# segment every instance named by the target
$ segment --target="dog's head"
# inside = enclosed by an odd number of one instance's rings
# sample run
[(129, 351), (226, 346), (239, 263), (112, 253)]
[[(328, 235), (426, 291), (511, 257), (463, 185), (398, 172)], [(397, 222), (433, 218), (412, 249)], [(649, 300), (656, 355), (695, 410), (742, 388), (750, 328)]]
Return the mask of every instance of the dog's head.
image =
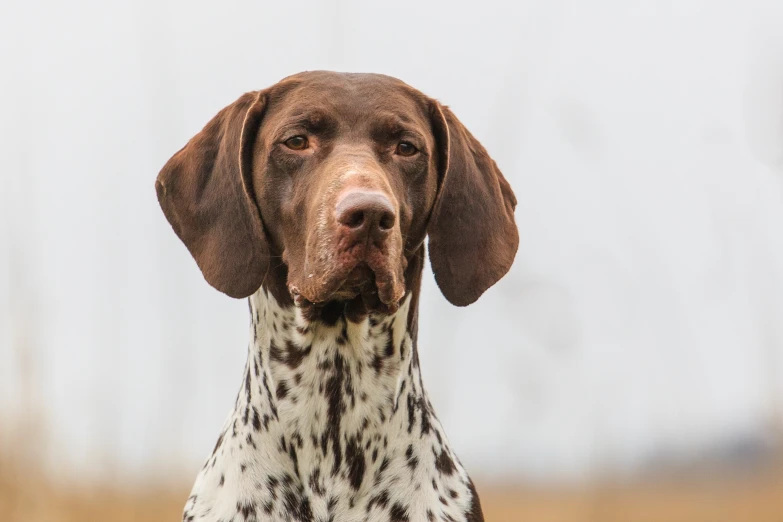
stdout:
[(309, 72), (292, 76), (263, 91), (247, 93), (219, 113), (164, 166), (156, 182), (158, 198), (165, 215), (211, 285), (232, 297), (247, 297), (263, 285), (286, 291), (298, 304), (319, 305), (335, 301), (357, 302), (366, 310), (394, 311), (406, 292), (406, 266), (421, 250), (425, 237), (429, 236), (429, 252), (435, 279), (446, 298), (455, 305), (469, 305), (509, 270), (517, 250), (518, 236), (513, 214), (516, 203), (514, 193), (492, 159), (449, 109), (398, 80), (383, 75)]

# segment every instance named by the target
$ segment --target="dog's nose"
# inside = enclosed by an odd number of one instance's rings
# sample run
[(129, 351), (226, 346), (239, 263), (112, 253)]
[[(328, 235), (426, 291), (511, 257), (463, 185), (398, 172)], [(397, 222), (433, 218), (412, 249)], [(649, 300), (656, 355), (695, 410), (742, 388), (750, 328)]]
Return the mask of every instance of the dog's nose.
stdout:
[(352, 236), (358, 239), (368, 236), (376, 240), (384, 239), (391, 231), (396, 221), (396, 213), (389, 199), (382, 193), (376, 192), (353, 190), (343, 195), (336, 205), (335, 214), (338, 222), (349, 230)]

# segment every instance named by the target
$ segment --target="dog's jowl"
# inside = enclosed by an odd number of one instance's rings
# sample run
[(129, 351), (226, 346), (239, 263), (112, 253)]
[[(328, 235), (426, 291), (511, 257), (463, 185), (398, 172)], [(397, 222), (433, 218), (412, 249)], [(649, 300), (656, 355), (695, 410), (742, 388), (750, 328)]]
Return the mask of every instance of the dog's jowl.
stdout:
[(249, 298), (251, 321), (249, 353), (236, 403), (196, 481), (185, 508), (185, 521), (410, 522), (428, 521), (475, 522), (484, 520), (476, 490), (448, 441), (422, 385), (417, 352), (417, 307), (427, 239), (429, 258), (438, 287), (451, 303), (462, 306), (472, 303), (509, 270), (517, 250), (518, 236), (513, 213), (516, 202), (513, 192), (487, 151), (445, 106), (396, 79), (380, 75), (309, 72), (292, 76), (265, 90), (247, 93), (220, 112), (162, 168), (156, 183), (159, 202), (167, 218), (211, 285), (234, 298)]

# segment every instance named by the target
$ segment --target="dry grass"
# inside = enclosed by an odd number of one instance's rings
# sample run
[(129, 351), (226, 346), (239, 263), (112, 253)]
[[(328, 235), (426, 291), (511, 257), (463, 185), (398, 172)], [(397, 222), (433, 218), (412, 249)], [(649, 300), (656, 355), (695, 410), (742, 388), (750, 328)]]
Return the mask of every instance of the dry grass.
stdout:
[(74, 485), (57, 485), (37, 474), (20, 473), (18, 468), (0, 468), (0, 520), (4, 522), (138, 522), (179, 521), (187, 492), (184, 488), (179, 491), (123, 491), (115, 487), (93, 487), (87, 488)]
[[(496, 487), (478, 483), (487, 521), (502, 522), (524, 521), (551, 522), (783, 522), (783, 473), (729, 481), (692, 481), (683, 484), (663, 483), (565, 489), (544, 489)], [(83, 522), (87, 521), (138, 522), (178, 521), (187, 494), (187, 487), (165, 491), (122, 491), (111, 487), (83, 489), (71, 486), (54, 486), (52, 482), (7, 468), (0, 468), (0, 520), (7, 522)]]
[(486, 521), (506, 522), (527, 520), (538, 522), (783, 522), (783, 473), (731, 480), (712, 480), (706, 479), (684, 483), (651, 483), (569, 489), (533, 490), (529, 488), (514, 490), (495, 488), (480, 488)]

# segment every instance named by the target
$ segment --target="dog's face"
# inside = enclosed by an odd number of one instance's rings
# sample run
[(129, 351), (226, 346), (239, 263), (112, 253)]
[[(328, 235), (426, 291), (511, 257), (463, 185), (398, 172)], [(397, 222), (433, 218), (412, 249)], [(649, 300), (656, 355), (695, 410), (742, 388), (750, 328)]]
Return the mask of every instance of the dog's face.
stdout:
[(234, 297), (245, 297), (263, 285), (285, 289), (298, 305), (320, 306), (333, 301), (352, 303), (365, 310), (393, 312), (406, 293), (406, 268), (413, 257), (420, 254), (425, 237), (429, 234), (431, 258), (436, 279), (447, 299), (460, 306), (474, 301), (509, 269), (519, 241), (513, 215), (516, 200), (507, 182), (485, 151), (448, 109), (394, 78), (379, 75), (312, 72), (293, 76), (264, 91), (247, 94), (225, 109), (167, 163), (157, 179), (158, 198), (167, 217), (213, 286)]
[(341, 76), (317, 74), (301, 76), (307, 81), (298, 81), (277, 90), (277, 96), (268, 102), (264, 121), (255, 143), (253, 178), (255, 196), (274, 251), (280, 252), (288, 268), (287, 287), (297, 300), (313, 303), (361, 298), (368, 308), (395, 307), (405, 293), (404, 276), (407, 258), (424, 239), (426, 225), (437, 191), (437, 147), (430, 123), (429, 108), (416, 94), (391, 78), (362, 75)]

